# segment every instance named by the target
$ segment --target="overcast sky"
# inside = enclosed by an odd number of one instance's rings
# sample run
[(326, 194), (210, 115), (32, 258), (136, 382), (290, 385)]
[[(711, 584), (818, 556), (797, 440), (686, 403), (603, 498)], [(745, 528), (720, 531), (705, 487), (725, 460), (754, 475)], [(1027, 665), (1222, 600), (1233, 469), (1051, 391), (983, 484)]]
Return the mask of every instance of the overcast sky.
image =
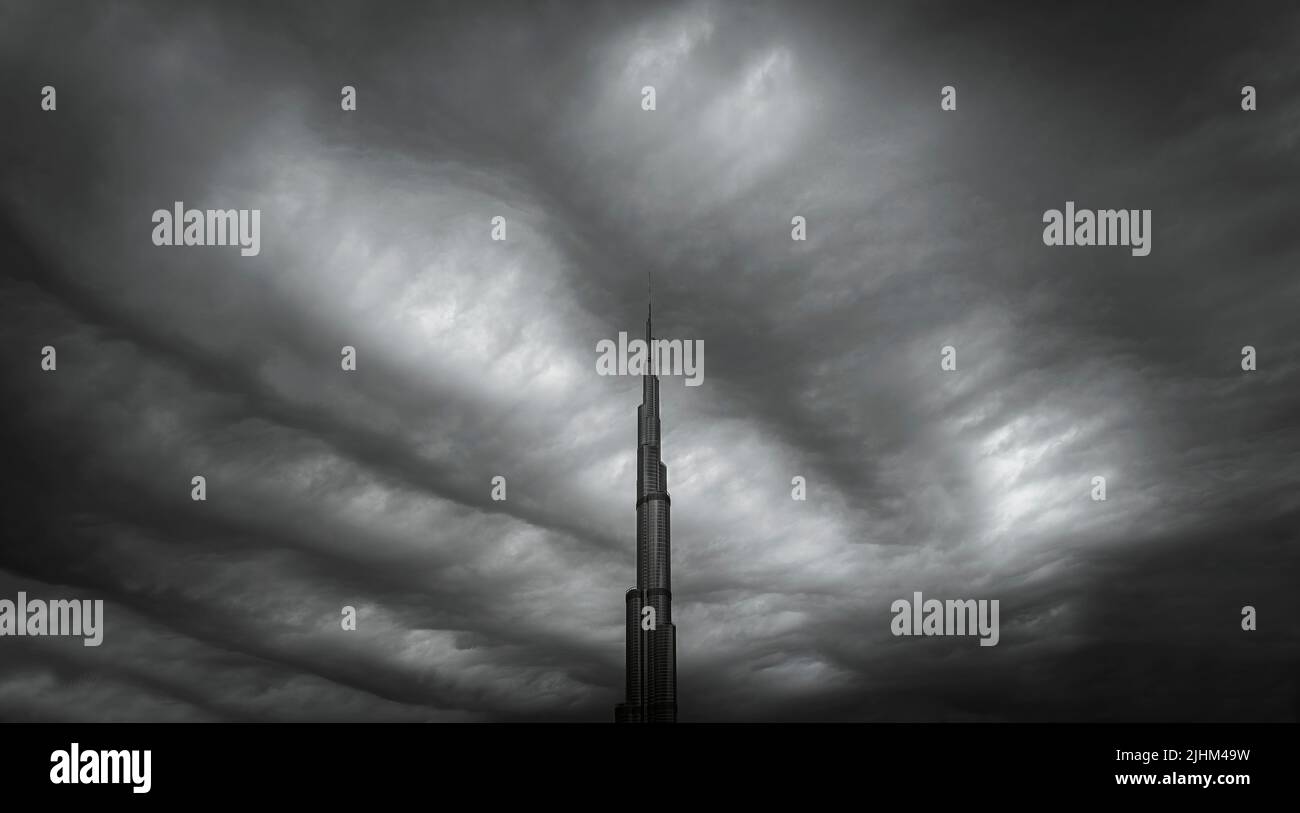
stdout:
[[(637, 378), (597, 376), (595, 343), (642, 327), (651, 272), (658, 335), (705, 342), (704, 385), (663, 378), (664, 453), (673, 501), (674, 607), (682, 720), (1292, 720), (1300, 713), (1300, 62), (1300, 12), (1275, 5), (1075, 5), (1054, 11), (911, 3), (878, 8), (786, 3), (350, 5), (318, 2), (275, 13), (252, 5), (18, 3), (0, 6), (0, 349), (1, 597), (103, 598), (107, 620), (102, 647), (67, 639), (0, 638), (0, 718), (14, 720), (609, 720), (623, 690), (623, 592), (634, 584)], [(261, 252), (153, 246), (151, 214), (177, 200), (194, 207), (261, 209)], [(1082, 207), (1152, 209), (1152, 251), (1044, 246), (1042, 212), (1070, 200)], [(892, 637), (889, 604), (918, 590), (928, 598), (999, 599), (1001, 639)], [(1241, 85), (1257, 87), (1258, 111), (1241, 111)], [(941, 86), (957, 87), (957, 111), (940, 111)], [(357, 348), (357, 372), (340, 370), (341, 346)], [(40, 110), (41, 86), (57, 87), (57, 111)], [(56, 346), (58, 371), (41, 372), (42, 346)], [(207, 477), (207, 502), (190, 500), (192, 476)], [(357, 88), (357, 111), (340, 110), (341, 86)], [(807, 242), (791, 241), (792, 216), (807, 217)], [(357, 631), (340, 629), (342, 606), (359, 609)], [(958, 371), (940, 370), (942, 346), (956, 347)], [(1257, 348), (1258, 371), (1241, 371), (1242, 346)], [(1257, 608), (1258, 630), (1241, 630), (1242, 606)], [(507, 218), (507, 240), (489, 239), (494, 216)], [(1089, 498), (1096, 475), (1107, 477), (1107, 501)], [(495, 475), (507, 478), (508, 500), (490, 499)], [(793, 476), (807, 478), (807, 501), (791, 499)], [(655, 86), (657, 110), (641, 109), (644, 85)]]

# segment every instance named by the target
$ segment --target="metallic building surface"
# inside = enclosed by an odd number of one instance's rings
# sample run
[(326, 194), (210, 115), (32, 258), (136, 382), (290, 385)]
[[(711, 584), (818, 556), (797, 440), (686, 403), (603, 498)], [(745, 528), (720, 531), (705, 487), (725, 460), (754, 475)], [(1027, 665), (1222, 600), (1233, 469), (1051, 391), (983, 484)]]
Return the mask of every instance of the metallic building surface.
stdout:
[[(659, 381), (657, 376), (647, 373), (643, 378), (643, 400), (638, 410), (636, 586), (628, 590), (625, 597), (626, 623), (626, 701), (616, 707), (615, 718), (617, 722), (675, 722), (677, 713), (676, 674), (676, 633), (672, 617), (670, 499), (667, 489), (667, 469), (661, 458), (660, 434)], [(641, 627), (644, 607), (654, 607), (655, 628), (647, 631)], [(647, 345), (652, 341), (652, 317), (648, 314), (646, 329)]]

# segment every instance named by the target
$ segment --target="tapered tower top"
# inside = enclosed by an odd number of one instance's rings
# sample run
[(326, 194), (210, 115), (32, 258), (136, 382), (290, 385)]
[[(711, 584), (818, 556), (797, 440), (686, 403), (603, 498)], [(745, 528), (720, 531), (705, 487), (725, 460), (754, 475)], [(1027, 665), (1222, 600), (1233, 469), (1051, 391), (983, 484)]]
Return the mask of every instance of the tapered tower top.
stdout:
[(647, 270), (647, 288), (648, 300), (647, 315), (646, 338), (648, 344), (652, 339), (652, 283), (651, 272)]

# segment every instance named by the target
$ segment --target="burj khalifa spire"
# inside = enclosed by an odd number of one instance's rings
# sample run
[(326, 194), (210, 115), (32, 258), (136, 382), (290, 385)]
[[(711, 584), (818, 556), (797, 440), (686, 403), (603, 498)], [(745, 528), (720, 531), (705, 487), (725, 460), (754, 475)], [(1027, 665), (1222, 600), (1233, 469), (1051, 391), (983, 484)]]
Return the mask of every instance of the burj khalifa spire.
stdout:
[[(650, 368), (643, 377), (643, 401), (638, 409), (636, 585), (625, 594), (626, 624), (626, 700), (615, 708), (616, 722), (675, 722), (677, 713), (676, 674), (676, 635), (672, 617), (670, 521), (670, 499), (667, 489), (667, 469), (661, 458), (661, 433), (658, 378)], [(648, 305), (645, 340), (653, 358), (652, 329), (652, 305)]]

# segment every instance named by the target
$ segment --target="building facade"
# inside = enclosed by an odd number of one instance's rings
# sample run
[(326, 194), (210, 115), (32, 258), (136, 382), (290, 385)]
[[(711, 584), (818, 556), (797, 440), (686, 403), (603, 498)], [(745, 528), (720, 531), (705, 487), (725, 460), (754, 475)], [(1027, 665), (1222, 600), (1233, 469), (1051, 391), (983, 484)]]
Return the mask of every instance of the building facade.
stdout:
[[(672, 617), (670, 521), (670, 499), (667, 489), (666, 465), (661, 461), (659, 394), (659, 379), (648, 372), (643, 377), (643, 401), (638, 409), (636, 586), (625, 593), (626, 629), (626, 700), (615, 708), (616, 722), (675, 722), (677, 715), (675, 626)], [(652, 314), (648, 312), (646, 328), (647, 346), (652, 340)], [(653, 608), (653, 614), (645, 612), (645, 608)]]

